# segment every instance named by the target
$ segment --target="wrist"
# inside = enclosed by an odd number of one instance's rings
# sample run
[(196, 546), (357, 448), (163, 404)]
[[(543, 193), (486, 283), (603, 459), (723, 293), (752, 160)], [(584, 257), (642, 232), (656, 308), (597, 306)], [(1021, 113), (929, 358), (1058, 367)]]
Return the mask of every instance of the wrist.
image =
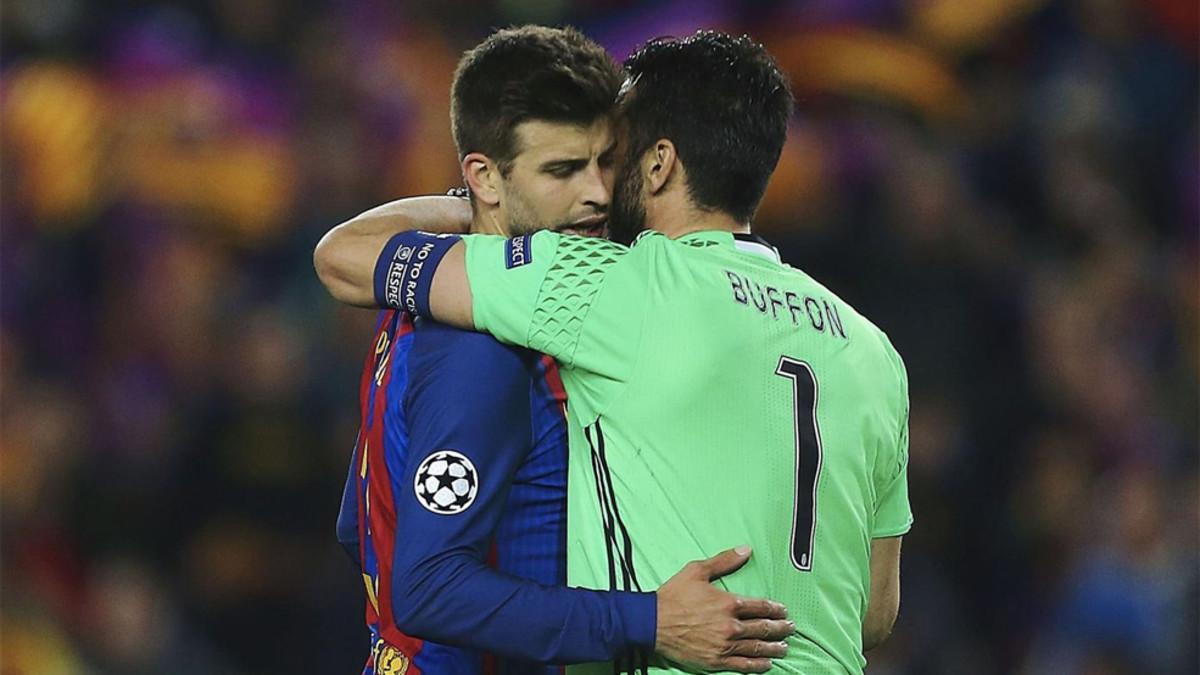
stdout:
[(623, 625), (626, 641), (632, 647), (653, 650), (657, 638), (658, 602), (657, 592), (619, 592), (616, 597), (616, 607)]

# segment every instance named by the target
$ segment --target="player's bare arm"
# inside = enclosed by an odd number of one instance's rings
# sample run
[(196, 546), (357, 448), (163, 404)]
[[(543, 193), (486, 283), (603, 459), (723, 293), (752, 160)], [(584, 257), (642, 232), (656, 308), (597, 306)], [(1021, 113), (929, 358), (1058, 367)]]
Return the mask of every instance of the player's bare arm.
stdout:
[(314, 253), (314, 267), (322, 283), (333, 297), (343, 303), (363, 307), (376, 306), (372, 283), (372, 269), (381, 249), (392, 236), (402, 231), (417, 230), (436, 233), (464, 233), (468, 231), (472, 216), (470, 204), (466, 199), (442, 196), (423, 196), (396, 200), (373, 208), (331, 229), (316, 246)]
[(863, 626), (863, 650), (868, 651), (884, 642), (891, 633), (898, 614), (900, 599), (900, 557), (902, 537), (876, 538), (872, 540), (870, 563), (870, 596)]

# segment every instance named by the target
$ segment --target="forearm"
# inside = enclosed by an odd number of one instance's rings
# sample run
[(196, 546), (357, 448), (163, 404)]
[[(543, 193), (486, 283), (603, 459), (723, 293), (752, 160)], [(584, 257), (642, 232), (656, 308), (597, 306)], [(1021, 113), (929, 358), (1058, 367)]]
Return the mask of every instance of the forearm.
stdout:
[(490, 651), (511, 658), (549, 663), (573, 663), (612, 660), (638, 649), (653, 650), (656, 624), (656, 597), (650, 593), (607, 592), (546, 586), (498, 573), (469, 555), (451, 555), (443, 559), (425, 562), (395, 576), (393, 605), (398, 628), (408, 634), (433, 641)]
[(877, 647), (887, 640), (892, 631), (893, 623), (882, 621), (875, 621), (864, 624), (862, 636), (863, 646), (863, 651), (867, 652)]
[(470, 228), (471, 210), (468, 200), (456, 197), (428, 196), (400, 199), (371, 209), (330, 230), (317, 245), (314, 254), (314, 267), (322, 283), (333, 297), (343, 303), (364, 307), (378, 307), (373, 288), (373, 272), (380, 252), (390, 237), (401, 231), (418, 230), (436, 233), (464, 233)]
[(867, 610), (864, 618), (862, 635), (864, 652), (875, 648), (890, 636), (898, 615), (900, 600), (900, 556), (902, 536), (873, 538), (872, 543), (870, 564), (871, 586)]

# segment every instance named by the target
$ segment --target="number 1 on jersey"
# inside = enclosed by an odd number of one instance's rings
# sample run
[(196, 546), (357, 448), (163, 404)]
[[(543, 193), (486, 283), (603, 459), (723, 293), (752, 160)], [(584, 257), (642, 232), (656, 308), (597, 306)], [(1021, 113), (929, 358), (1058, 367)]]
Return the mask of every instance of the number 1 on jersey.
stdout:
[(816, 517), (816, 490), (822, 462), (821, 438), (816, 415), (818, 396), (818, 384), (810, 364), (782, 355), (775, 374), (790, 379), (793, 385), (795, 462), (796, 471), (793, 522), (791, 537), (791, 558), (795, 567), (802, 571), (811, 571)]

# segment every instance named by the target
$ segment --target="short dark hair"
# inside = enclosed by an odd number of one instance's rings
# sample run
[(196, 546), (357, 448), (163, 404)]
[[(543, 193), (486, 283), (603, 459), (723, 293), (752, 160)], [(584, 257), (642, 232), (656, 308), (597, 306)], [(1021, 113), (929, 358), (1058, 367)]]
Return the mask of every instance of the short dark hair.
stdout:
[(661, 38), (649, 42), (626, 59), (624, 66), (632, 91), (621, 104), (628, 127), (630, 157), (637, 158), (661, 137), (671, 140), (686, 170), (689, 195), (699, 208), (724, 211), (741, 222), (752, 219), (782, 150), (794, 104), (789, 81), (763, 46), (747, 36), (735, 37), (716, 31), (700, 31), (685, 39)]
[(523, 26), (498, 31), (464, 54), (457, 66), (451, 90), (451, 117), (453, 134), (460, 159), (474, 151), (492, 158), (506, 173), (516, 153), (514, 127), (527, 120), (588, 124), (613, 111), (621, 80), (619, 69), (609, 54), (599, 45), (574, 28), (566, 27)]

